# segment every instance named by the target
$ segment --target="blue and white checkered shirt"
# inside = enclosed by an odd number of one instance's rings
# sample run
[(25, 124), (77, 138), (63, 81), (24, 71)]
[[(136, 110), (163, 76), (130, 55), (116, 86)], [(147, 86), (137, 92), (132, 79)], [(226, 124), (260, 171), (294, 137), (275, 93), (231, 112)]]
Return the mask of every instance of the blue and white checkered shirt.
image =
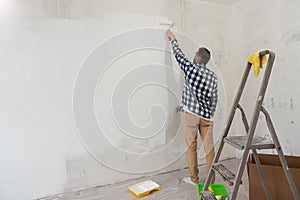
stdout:
[(185, 81), (182, 97), (183, 110), (194, 114), (202, 118), (209, 120), (213, 117), (216, 107), (218, 98), (217, 87), (217, 77), (214, 72), (209, 69), (203, 64), (194, 64), (187, 59), (182, 51), (179, 46), (177, 40), (174, 40), (170, 43), (172, 44), (173, 52), (178, 63), (184, 73)]

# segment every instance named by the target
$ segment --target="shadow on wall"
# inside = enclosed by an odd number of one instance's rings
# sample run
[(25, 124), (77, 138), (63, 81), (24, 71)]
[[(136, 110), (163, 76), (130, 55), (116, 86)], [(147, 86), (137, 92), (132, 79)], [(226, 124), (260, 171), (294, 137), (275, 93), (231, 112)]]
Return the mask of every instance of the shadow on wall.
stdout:
[[(166, 143), (169, 143), (175, 136), (175, 135), (181, 127), (181, 112), (178, 111), (178, 107), (180, 106), (180, 98), (177, 106), (174, 102), (173, 104), (174, 98), (171, 92), (168, 92), (168, 118), (166, 124)], [(178, 78), (177, 81), (175, 75), (174, 71), (171, 71), (167, 70), (167, 67), (177, 67), (173, 65), (172, 58), (173, 57), (172, 52), (170, 53), (165, 52), (164, 63), (165, 61), (165, 66), (167, 66), (165, 71), (166, 75), (166, 81), (167, 85), (175, 85), (174, 89), (175, 88), (180, 90), (175, 93), (180, 94), (180, 91), (183, 87), (183, 80), (178, 81)], [(165, 49), (170, 49), (169, 41), (167, 39)]]

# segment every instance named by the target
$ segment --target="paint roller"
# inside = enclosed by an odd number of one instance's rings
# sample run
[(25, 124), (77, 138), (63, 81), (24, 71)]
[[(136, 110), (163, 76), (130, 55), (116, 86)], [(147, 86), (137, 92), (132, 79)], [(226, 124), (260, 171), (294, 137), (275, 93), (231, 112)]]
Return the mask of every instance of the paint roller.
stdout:
[(159, 25), (163, 26), (167, 26), (169, 28), (166, 30), (169, 30), (174, 27), (174, 23), (171, 21), (161, 21), (160, 20)]
[(170, 29), (173, 28), (174, 24), (172, 21), (161, 21), (160, 20), (159, 25), (163, 26), (167, 26), (169, 30)]

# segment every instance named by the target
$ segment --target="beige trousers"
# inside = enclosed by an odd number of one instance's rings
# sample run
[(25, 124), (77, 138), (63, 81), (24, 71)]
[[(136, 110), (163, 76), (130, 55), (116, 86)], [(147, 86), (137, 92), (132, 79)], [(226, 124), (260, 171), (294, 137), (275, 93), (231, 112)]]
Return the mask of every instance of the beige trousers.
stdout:
[[(213, 135), (213, 122), (201, 118), (185, 111), (183, 115), (184, 119), (184, 133), (185, 141), (187, 145), (187, 157), (190, 174), (191, 179), (194, 183), (198, 183), (199, 176), (198, 175), (199, 171), (198, 170), (197, 147), (197, 134), (199, 130), (199, 132), (206, 155), (206, 174), (207, 176), (214, 158), (215, 152), (214, 148)], [(214, 183), (215, 177), (214, 175), (211, 183)]]

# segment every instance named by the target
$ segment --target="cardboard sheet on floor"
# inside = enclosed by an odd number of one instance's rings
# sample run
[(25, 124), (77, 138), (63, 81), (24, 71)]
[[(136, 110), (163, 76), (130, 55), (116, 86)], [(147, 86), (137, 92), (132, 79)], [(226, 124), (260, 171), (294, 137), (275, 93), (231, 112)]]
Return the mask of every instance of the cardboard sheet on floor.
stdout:
[[(290, 189), (284, 174), (278, 155), (262, 154), (258, 154), (260, 161), (262, 165), (262, 169), (267, 182), (268, 188), (271, 194), (272, 200), (293, 200), (293, 196)], [(266, 199), (264, 189), (263, 189), (258, 171), (253, 155), (251, 154), (249, 157), (247, 165), (249, 184), (249, 200), (264, 200)], [(285, 156), (288, 165), (292, 176), (299, 194), (300, 191), (300, 157), (292, 156)]]
[(157, 190), (159, 191), (161, 189), (159, 185), (151, 180), (147, 180), (147, 181), (142, 182), (129, 186), (128, 187), (128, 188), (132, 193), (138, 197), (140, 197), (144, 196), (149, 195), (152, 191)]

